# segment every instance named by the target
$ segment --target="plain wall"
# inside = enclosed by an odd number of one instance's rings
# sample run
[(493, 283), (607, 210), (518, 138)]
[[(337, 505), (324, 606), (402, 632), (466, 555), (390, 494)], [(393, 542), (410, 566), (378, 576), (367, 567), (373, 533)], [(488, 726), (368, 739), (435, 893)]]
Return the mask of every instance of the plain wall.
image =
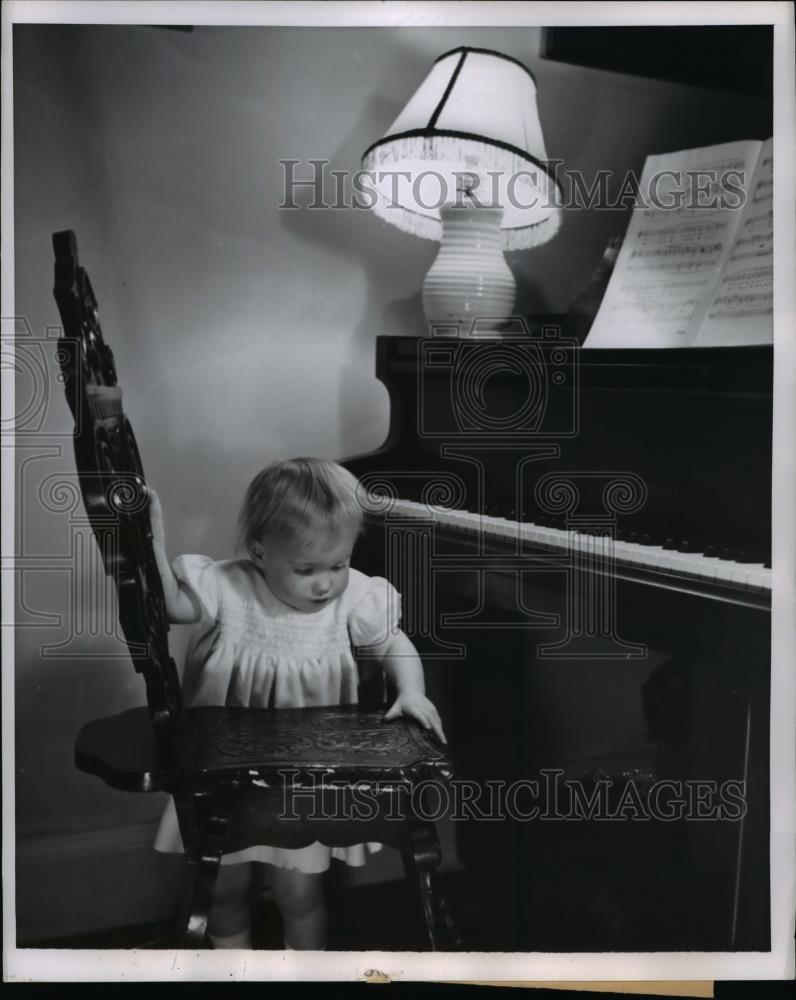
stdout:
[[(60, 322), (52, 294), (52, 232), (72, 228), (98, 298), (103, 329), (112, 349), (149, 480), (164, 501), (170, 551), (231, 555), (237, 507), (248, 479), (270, 459), (303, 453), (335, 458), (370, 451), (384, 440), (388, 419), (386, 392), (372, 375), (377, 334), (424, 334), (420, 287), (437, 248), (353, 209), (282, 211), (282, 159), (328, 158), (330, 170), (356, 170), (363, 150), (384, 133), (438, 54), (463, 43), (493, 48), (526, 62), (535, 72), (548, 155), (590, 179), (602, 168), (620, 180), (652, 153), (769, 135), (767, 102), (540, 60), (540, 29), (340, 29), (198, 28), (191, 32), (145, 27), (15, 25), (14, 30), (14, 113), (16, 314), (22, 339), (17, 410), (39, 391), (41, 426), (26, 417), (18, 439), (18, 629), (16, 635), (16, 823), (19, 841), (20, 941), (163, 915), (171, 905), (175, 869), (143, 852), (163, 798), (121, 794), (75, 769), (72, 758), (75, 735), (85, 721), (143, 703), (143, 688), (114, 633), (113, 605), (90, 589), (92, 556), (80, 510), (53, 497), (54, 481), (73, 478), (69, 418), (46, 330)], [(565, 211), (561, 233), (547, 246), (509, 256), (519, 284), (521, 308), (529, 312), (561, 312), (594, 269), (610, 236), (626, 228), (627, 211)], [(100, 904), (102, 856), (110, 872), (132, 843), (141, 864), (111, 907)], [(62, 873), (93, 851), (95, 879)], [(95, 630), (75, 623), (88, 606), (106, 609)], [(184, 630), (174, 629), (173, 647), (178, 658), (186, 642)]]

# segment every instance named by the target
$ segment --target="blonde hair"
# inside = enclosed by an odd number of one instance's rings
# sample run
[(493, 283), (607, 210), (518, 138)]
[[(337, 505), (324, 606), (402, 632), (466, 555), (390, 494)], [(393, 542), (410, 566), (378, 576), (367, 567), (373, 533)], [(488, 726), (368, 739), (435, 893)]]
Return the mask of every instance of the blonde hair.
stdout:
[(305, 544), (318, 534), (330, 537), (350, 530), (355, 536), (361, 533), (363, 526), (363, 512), (358, 497), (358, 481), (350, 472), (334, 462), (313, 458), (296, 458), (271, 464), (255, 476), (247, 490), (239, 517), (239, 546), (249, 552), (253, 545), (265, 537)]

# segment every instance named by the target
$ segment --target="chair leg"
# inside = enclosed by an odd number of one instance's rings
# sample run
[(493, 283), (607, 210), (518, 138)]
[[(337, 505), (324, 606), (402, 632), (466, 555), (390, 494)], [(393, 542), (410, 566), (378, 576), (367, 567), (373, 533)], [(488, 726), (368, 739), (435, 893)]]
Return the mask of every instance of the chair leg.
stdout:
[(429, 823), (410, 823), (405, 844), (402, 853), (404, 866), (407, 879), (418, 893), (425, 923), (427, 940), (431, 951), (453, 950), (460, 946), (460, 942), (449, 913), (447, 905), (436, 884), (435, 870), (441, 862), (441, 851), (435, 825)]
[[(175, 793), (175, 802), (185, 845), (192, 845), (186, 850), (190, 871), (188, 883), (178, 921), (178, 947), (194, 950), (205, 947), (208, 921), (213, 895), (213, 891), (224, 849), (229, 818), (229, 809), (218, 800), (208, 796), (192, 795), (179, 796)], [(186, 835), (190, 830), (190, 840)]]

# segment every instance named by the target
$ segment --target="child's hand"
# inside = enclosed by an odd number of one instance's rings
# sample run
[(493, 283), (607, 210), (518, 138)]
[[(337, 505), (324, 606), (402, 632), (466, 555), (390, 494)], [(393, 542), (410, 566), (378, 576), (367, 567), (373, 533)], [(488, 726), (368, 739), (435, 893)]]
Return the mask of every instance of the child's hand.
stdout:
[(164, 528), (162, 510), (159, 498), (155, 491), (148, 487), (146, 488), (149, 504), (150, 523), (152, 532), (154, 547), (165, 551), (165, 532)]
[(442, 743), (447, 743), (442, 727), (440, 716), (434, 705), (423, 693), (410, 691), (399, 694), (394, 703), (384, 716), (384, 721), (390, 721), (402, 715), (415, 719), (427, 730), (432, 730)]

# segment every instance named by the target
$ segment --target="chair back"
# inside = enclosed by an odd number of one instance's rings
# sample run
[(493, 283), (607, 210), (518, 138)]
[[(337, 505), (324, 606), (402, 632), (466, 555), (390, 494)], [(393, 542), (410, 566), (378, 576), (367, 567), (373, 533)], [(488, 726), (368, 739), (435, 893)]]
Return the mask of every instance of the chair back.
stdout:
[(79, 265), (76, 235), (70, 230), (53, 233), (55, 260), (54, 294), (63, 325), (57, 356), (63, 377), (67, 401), (74, 419), (74, 449), (81, 494), (107, 575), (113, 579), (118, 596), (120, 622), (135, 669), (144, 676), (148, 704), (159, 751), (169, 756), (177, 752), (181, 733), (181, 704), (179, 676), (167, 645), (168, 623), (160, 574), (155, 561), (144, 474), (133, 430), (124, 412), (113, 354), (103, 336), (98, 315), (98, 305), (85, 269)]

